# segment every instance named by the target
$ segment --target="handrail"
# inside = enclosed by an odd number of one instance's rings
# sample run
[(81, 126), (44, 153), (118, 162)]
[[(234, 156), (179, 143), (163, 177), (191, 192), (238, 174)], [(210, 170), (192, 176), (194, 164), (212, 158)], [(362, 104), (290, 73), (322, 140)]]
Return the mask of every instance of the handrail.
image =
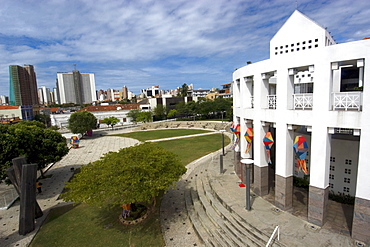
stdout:
[(279, 237), (280, 233), (279, 230), (279, 226), (276, 226), (273, 232), (266, 245), (266, 247), (268, 247), (271, 243), (274, 237), (276, 232), (277, 232), (277, 239), (279, 242)]

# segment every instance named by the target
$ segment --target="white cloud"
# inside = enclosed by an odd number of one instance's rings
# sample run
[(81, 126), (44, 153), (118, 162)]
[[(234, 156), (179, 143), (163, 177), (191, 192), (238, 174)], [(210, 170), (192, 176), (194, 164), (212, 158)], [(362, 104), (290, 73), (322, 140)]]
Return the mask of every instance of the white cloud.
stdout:
[[(88, 72), (95, 72), (98, 89), (107, 86), (119, 89), (124, 84), (136, 91), (157, 84), (176, 87), (185, 82), (189, 84), (193, 83), (196, 88), (217, 87), (230, 80), (233, 69), (242, 66), (249, 60), (255, 61), (268, 58), (269, 40), (296, 8), (296, 2), (290, 0), (268, 1), (234, 0), (182, 0), (177, 1), (165, 0), (106, 1), (74, 0), (32, 1), (15, 0), (2, 2), (0, 25), (0, 55), (0, 94), (8, 94), (8, 64), (34, 64), (39, 83), (54, 88), (56, 72), (73, 70), (73, 64), (77, 64), (77, 69)], [(339, 42), (359, 39), (370, 35), (368, 30), (370, 9), (370, 1), (359, 1), (352, 5), (348, 0), (318, 1), (301, 0), (298, 5), (298, 9), (321, 25), (328, 28)]]

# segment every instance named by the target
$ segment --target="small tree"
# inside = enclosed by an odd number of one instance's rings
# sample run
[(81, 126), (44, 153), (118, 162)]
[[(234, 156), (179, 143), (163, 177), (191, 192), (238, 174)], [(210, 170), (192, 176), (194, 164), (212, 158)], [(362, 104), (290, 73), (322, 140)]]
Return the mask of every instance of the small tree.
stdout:
[(104, 119), (103, 118), (102, 123), (109, 125), (108, 126), (110, 125), (112, 128), (113, 131), (113, 126), (116, 125), (119, 121), (119, 119), (115, 117), (109, 117)]
[(101, 159), (81, 168), (81, 172), (75, 175), (74, 179), (66, 185), (67, 192), (62, 195), (65, 201), (74, 201), (76, 204), (82, 202), (100, 207), (105, 206), (119, 206), (123, 203), (127, 204), (139, 202), (145, 202), (149, 206), (155, 206), (155, 199), (161, 191), (165, 190), (175, 182), (186, 172), (186, 168), (182, 164), (176, 155), (153, 143), (145, 143), (140, 145), (122, 149), (117, 152), (111, 152), (104, 155)]
[(153, 118), (152, 120), (152, 112), (147, 112), (141, 111), (140, 113), (139, 111), (136, 121), (139, 122), (152, 122)]
[(71, 115), (68, 121), (68, 127), (71, 131), (73, 133), (79, 133), (83, 134), (87, 131), (98, 128), (97, 127), (97, 120), (95, 116), (91, 113), (86, 111), (82, 111), (80, 112), (76, 112), (72, 114)]
[(171, 109), (173, 110), (170, 110), (167, 116), (170, 118), (176, 117), (178, 114), (176, 109)]
[(9, 126), (7, 125), (0, 125), (0, 138), (1, 142), (0, 149), (0, 164), (1, 168), (0, 179), (4, 178), (6, 169), (11, 166), (12, 159), (21, 156), (25, 156), (28, 162), (37, 164), (42, 174), (42, 169), (48, 164), (61, 160), (63, 156), (67, 154), (69, 150), (66, 143), (66, 139), (58, 132), (50, 129), (46, 129), (44, 124), (36, 121), (24, 121), (24, 122)]
[(127, 115), (127, 117), (131, 118), (132, 122), (137, 122), (137, 120), (138, 114), (142, 111), (138, 109), (132, 109), (134, 110), (130, 110)]
[(161, 104), (159, 104), (153, 109), (153, 113), (156, 119), (157, 120), (161, 120), (165, 119), (166, 115), (167, 115), (166, 112), (166, 107)]

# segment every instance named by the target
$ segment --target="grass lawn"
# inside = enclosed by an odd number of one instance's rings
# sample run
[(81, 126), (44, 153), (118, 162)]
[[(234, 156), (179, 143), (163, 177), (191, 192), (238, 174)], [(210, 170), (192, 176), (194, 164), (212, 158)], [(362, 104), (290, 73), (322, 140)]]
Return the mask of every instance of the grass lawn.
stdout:
[(137, 247), (142, 246), (154, 246), (152, 247), (164, 246), (164, 242), (161, 231), (159, 217), (158, 213), (153, 214), (146, 219), (143, 223), (133, 226), (125, 226), (120, 223), (118, 219), (119, 214), (122, 212), (121, 208), (117, 208), (109, 210), (101, 209), (83, 204), (75, 206), (69, 205), (53, 209), (50, 213), (47, 221), (42, 227), (30, 245), (31, 247), (56, 246), (60, 247), (67, 246), (71, 247), (78, 246), (133, 246)]
[[(161, 231), (159, 215), (159, 209), (140, 224), (133, 226), (124, 226), (118, 221), (118, 217), (121, 212), (121, 208), (117, 208), (109, 210), (105, 210), (82, 204), (75, 206), (70, 205), (53, 209), (49, 214), (48, 218), (30, 245), (32, 247), (55, 246), (61, 247), (88, 246), (121, 246), (136, 247), (143, 246), (147, 247), (152, 246), (159, 247), (164, 246), (164, 242)], [(204, 156), (221, 148), (221, 134), (215, 134), (204, 136), (195, 137), (159, 142), (158, 144), (178, 155), (185, 166), (192, 161)], [(152, 132), (162, 132), (158, 139), (167, 137), (175, 131), (180, 131), (181, 135), (194, 134), (195, 130), (165, 130)], [(230, 143), (230, 139), (225, 135), (225, 146)], [(142, 135), (153, 131), (146, 132), (136, 132)], [(158, 200), (156, 205), (160, 206), (160, 200)], [(165, 132), (169, 131), (169, 134)]]
[(113, 135), (116, 136), (127, 137), (139, 140), (140, 141), (152, 140), (157, 139), (166, 138), (189, 135), (207, 133), (211, 131), (209, 131), (196, 129), (165, 129), (163, 130), (143, 131), (133, 132), (121, 134)]
[[(221, 134), (214, 134), (212, 135), (200, 136), (174, 140), (167, 141), (157, 142), (157, 144), (174, 153), (178, 155), (183, 164), (186, 165), (193, 161), (206, 155), (222, 148), (222, 140)], [(225, 135), (225, 147), (230, 143), (230, 139)]]

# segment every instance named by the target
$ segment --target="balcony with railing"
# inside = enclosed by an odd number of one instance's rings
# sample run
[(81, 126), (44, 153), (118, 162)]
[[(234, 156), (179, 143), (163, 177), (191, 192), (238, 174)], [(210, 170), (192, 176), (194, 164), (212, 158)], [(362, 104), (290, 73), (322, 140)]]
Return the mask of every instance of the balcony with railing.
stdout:
[(293, 96), (294, 100), (294, 110), (312, 110), (313, 104), (313, 95), (312, 93), (308, 93), (306, 94), (294, 94)]
[(332, 110), (346, 110), (344, 111), (350, 110), (354, 110), (361, 111), (362, 109), (362, 101), (363, 95), (362, 97), (363, 92), (335, 92), (337, 93), (332, 93)]
[(276, 109), (276, 95), (267, 95), (268, 109)]

